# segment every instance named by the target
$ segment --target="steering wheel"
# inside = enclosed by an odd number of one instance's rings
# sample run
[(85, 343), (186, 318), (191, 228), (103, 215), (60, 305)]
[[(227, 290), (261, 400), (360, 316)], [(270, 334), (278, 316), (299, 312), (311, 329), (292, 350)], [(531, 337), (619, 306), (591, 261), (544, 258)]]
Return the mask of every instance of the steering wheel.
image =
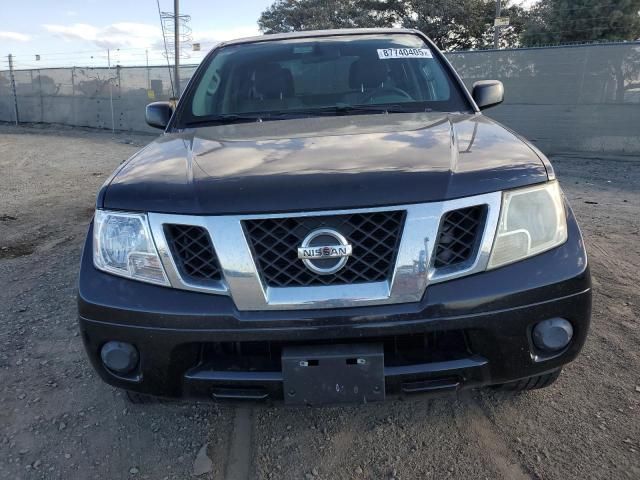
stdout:
[(411, 101), (415, 101), (413, 97), (408, 93), (400, 88), (394, 87), (386, 87), (382, 86), (384, 87), (379, 87), (367, 94), (363, 100), (363, 103), (369, 102), (373, 99), (384, 95), (399, 96), (407, 100)]

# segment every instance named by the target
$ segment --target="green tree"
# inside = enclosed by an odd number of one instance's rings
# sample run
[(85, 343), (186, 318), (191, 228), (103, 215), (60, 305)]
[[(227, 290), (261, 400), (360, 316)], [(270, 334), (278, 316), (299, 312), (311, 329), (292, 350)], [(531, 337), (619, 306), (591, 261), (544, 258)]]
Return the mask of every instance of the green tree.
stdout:
[(397, 19), (396, 11), (402, 2), (398, 1), (354, 0), (277, 0), (262, 13), (258, 21), (259, 28), (266, 34), (321, 29), (344, 28), (379, 27), (392, 26)]
[(623, 40), (632, 40), (640, 38), (640, 0), (541, 0), (532, 8), (522, 36), (522, 44), (529, 46), (563, 43)]
[[(442, 49), (448, 51), (455, 50), (490, 47), (493, 43), (493, 39), (495, 11), (495, 0), (414, 0), (405, 2), (406, 8), (402, 20), (402, 26), (419, 29), (432, 39)], [(526, 12), (520, 7), (516, 5), (511, 5), (509, 1), (504, 1), (501, 15), (510, 17), (510, 26), (502, 29), (501, 34), (501, 47), (513, 47), (518, 46), (519, 38), (526, 20)]]
[[(443, 50), (482, 48), (493, 44), (493, 22), (495, 14), (495, 0), (277, 0), (263, 12), (258, 22), (260, 29), (265, 33), (270, 33), (333, 28), (402, 26), (421, 30), (433, 40)], [(503, 4), (503, 15), (510, 17), (511, 25), (503, 30), (501, 46), (505, 47), (518, 45), (520, 35), (526, 20), (526, 12), (519, 6), (510, 4), (510, 0), (505, 0)]]

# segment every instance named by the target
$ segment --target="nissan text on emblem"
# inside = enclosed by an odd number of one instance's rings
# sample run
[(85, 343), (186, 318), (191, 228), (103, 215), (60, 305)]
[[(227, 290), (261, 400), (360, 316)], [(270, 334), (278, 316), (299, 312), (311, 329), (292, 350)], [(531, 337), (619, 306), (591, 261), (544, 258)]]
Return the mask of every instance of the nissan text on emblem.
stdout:
[(327, 275), (336, 273), (346, 265), (348, 258), (352, 253), (352, 247), (343, 235), (332, 229), (319, 229), (313, 231), (303, 239), (302, 246), (298, 248), (298, 258), (302, 260), (306, 267), (310, 270), (318, 274)]

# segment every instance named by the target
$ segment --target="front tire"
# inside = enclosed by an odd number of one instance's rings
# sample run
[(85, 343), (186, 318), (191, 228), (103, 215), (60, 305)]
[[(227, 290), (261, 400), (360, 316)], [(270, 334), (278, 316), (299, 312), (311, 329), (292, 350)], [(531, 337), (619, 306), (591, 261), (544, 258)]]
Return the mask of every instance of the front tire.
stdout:
[(545, 388), (553, 384), (558, 378), (563, 368), (560, 368), (551, 372), (541, 375), (534, 376), (522, 379), (517, 381), (493, 386), (493, 388), (499, 391), (510, 392), (515, 393), (538, 389)]

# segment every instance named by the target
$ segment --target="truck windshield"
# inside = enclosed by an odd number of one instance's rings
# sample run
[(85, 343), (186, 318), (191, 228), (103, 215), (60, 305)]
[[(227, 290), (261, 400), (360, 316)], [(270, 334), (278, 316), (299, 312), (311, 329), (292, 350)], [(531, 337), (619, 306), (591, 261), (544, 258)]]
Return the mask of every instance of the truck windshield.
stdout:
[(471, 109), (460, 88), (443, 66), (438, 56), (419, 36), (412, 34), (373, 34), (318, 37), (260, 42), (222, 47), (207, 59), (208, 63), (200, 68), (193, 87), (189, 89), (179, 114), (182, 126), (248, 121), (275, 120), (300, 116), (357, 114), (375, 112), (385, 113), (431, 111), (467, 111)]

